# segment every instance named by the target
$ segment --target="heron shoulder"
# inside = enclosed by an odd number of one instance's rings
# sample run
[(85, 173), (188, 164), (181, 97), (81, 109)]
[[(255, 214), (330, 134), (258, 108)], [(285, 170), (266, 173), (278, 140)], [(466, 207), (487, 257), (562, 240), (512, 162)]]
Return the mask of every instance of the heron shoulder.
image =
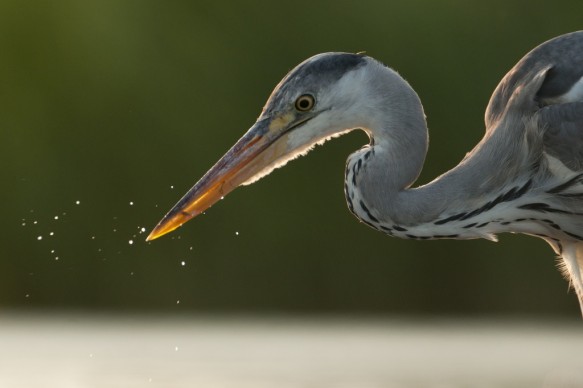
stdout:
[[(513, 103), (512, 98), (515, 93), (534, 82), (538, 83), (536, 90), (531, 90), (530, 102), (539, 106), (583, 99), (583, 31), (578, 31), (554, 38), (543, 43), (526, 54), (503, 78), (493, 93), (487, 108), (485, 118), (487, 129), (491, 129), (494, 123), (500, 119)], [(541, 70), (545, 79), (540, 80)]]

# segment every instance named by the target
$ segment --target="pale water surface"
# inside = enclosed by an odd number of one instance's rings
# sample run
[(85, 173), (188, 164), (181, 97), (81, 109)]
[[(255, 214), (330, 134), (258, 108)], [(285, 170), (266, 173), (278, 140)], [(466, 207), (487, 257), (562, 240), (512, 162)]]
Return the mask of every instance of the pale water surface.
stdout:
[(0, 313), (0, 387), (57, 387), (61, 388), (108, 387), (295, 388), (393, 388), (428, 387), (432, 388), (489, 387), (532, 388), (583, 387), (583, 322), (542, 322), (535, 320), (472, 320), (448, 319), (420, 320), (394, 319), (327, 319), (215, 317), (162, 318), (150, 316), (37, 315)]

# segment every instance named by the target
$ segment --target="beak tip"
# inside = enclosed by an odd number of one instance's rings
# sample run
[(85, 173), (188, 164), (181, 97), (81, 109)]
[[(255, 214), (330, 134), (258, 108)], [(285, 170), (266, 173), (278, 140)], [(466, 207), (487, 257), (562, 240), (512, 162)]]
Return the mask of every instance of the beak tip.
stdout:
[(146, 238), (145, 242), (150, 242), (171, 232), (180, 227), (184, 222), (193, 217), (186, 218), (183, 213), (179, 216), (173, 215), (164, 217), (152, 230)]
[(156, 239), (162, 235), (158, 232), (158, 228), (154, 228), (149, 234), (146, 238), (145, 241), (148, 242), (152, 241)]
[(157, 225), (150, 233), (147, 237), (145, 241), (148, 242), (152, 241), (174, 230), (181, 225), (167, 227), (166, 225)]

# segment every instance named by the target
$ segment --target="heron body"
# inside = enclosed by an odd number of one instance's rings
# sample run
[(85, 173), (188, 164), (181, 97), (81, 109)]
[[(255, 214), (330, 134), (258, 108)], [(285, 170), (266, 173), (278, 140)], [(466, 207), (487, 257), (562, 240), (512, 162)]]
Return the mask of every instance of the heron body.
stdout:
[(389, 235), (411, 239), (460, 239), (483, 238), (495, 240), (498, 233), (508, 232), (529, 234), (545, 239), (560, 257), (565, 274), (575, 290), (583, 311), (583, 31), (560, 36), (538, 46), (517, 63), (502, 80), (492, 95), (485, 114), (486, 135), (457, 166), (426, 185), (412, 187), (422, 169), (428, 146), (428, 130), (419, 96), (399, 74), (369, 56), (345, 53), (323, 53), (308, 59), (289, 72), (273, 91), (256, 123), (194, 186), (170, 211), (149, 235), (151, 240), (171, 231), (202, 212), (238, 186), (251, 183), (329, 139), (355, 129), (365, 130), (371, 142), (349, 156), (346, 166), (344, 190), (349, 210), (364, 223)]

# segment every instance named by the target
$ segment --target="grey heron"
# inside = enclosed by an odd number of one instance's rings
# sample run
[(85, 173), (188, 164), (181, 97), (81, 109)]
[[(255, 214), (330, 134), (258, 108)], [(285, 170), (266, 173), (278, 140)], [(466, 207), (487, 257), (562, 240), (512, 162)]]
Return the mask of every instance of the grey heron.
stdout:
[(362, 222), (391, 236), (417, 240), (485, 238), (496, 241), (496, 234), (507, 232), (528, 234), (544, 239), (561, 258), (563, 271), (576, 293), (583, 311), (583, 30), (557, 37), (538, 46), (523, 57), (505, 76), (494, 91), (485, 113), (486, 135), (457, 166), (425, 185), (413, 187), (423, 165), (428, 146), (428, 132), (424, 112), (419, 97), (409, 84), (393, 70), (367, 55), (335, 52), (315, 55), (292, 69), (274, 89), (255, 124), (236, 143), (184, 196), (149, 234), (148, 241), (166, 234), (202, 212), (240, 185), (250, 184), (329, 139), (356, 129), (366, 131), (371, 142), (348, 157), (345, 172), (345, 196), (350, 211)]

